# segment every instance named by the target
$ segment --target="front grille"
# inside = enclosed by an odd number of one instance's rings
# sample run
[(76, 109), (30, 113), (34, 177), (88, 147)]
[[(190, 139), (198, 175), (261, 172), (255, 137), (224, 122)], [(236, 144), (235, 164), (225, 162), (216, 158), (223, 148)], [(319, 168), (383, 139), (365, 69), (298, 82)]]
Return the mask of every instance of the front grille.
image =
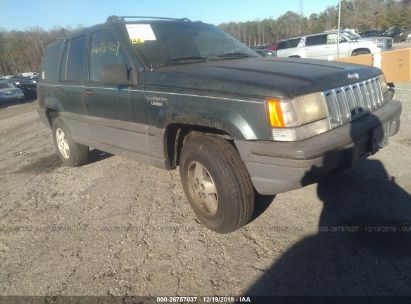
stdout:
[(379, 78), (373, 78), (350, 85), (328, 90), (323, 92), (327, 104), (331, 129), (357, 119), (380, 107), (385, 103), (384, 100)]

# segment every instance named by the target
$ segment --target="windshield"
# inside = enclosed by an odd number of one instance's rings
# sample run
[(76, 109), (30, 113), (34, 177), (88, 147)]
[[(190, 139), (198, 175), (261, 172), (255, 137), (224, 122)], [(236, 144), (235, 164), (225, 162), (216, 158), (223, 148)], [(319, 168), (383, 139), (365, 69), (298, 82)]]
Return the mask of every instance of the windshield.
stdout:
[(130, 23), (126, 25), (127, 29), (133, 48), (141, 57), (148, 66), (156, 67), (160, 66), (190, 63), (201, 61), (216, 60), (239, 58), (259, 57), (260, 56), (236, 39), (214, 26), (198, 22), (189, 22), (179, 21), (175, 22), (161, 21), (154, 21), (142, 23)]
[(343, 34), (353, 40), (361, 39), (362, 37), (359, 35), (353, 32), (349, 31), (344, 31)]
[(12, 88), (14, 86), (12, 86), (7, 83), (0, 83), (0, 89)]

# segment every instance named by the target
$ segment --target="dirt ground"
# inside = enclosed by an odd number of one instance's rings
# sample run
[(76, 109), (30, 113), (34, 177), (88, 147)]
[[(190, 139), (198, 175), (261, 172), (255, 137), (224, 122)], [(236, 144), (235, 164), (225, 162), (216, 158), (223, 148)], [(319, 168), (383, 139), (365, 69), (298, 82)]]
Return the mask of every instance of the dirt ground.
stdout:
[(36, 112), (37, 103), (0, 105), (0, 295), (230, 295), (251, 294), (280, 295), (411, 295), (411, 83), (398, 85), (397, 97), (403, 104), (401, 131), (392, 138), (388, 147), (353, 168), (333, 175), (320, 183), (273, 197), (259, 197), (256, 219), (247, 226), (232, 234), (221, 235), (208, 231), (196, 219), (185, 198), (177, 171), (168, 172), (120, 157), (93, 150), (90, 164), (77, 168), (62, 167), (55, 153), (50, 132), (40, 121)]

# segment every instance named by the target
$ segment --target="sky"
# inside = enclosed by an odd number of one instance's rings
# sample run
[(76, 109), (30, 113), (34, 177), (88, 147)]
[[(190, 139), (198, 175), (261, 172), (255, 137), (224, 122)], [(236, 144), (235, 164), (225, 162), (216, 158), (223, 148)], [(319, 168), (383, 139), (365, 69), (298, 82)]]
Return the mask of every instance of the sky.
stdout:
[[(186, 17), (192, 20), (200, 20), (204, 22), (215, 24), (232, 21), (248, 21), (269, 18), (276, 18), (288, 11), (300, 12), (300, 0), (196, 0), (66, 0), (26, 0), (22, 1), (12, 0), (0, 0), (0, 28), (7, 30), (24, 30), (28, 28), (38, 26), (46, 30), (56, 27), (67, 27), (88, 26), (105, 22), (107, 16), (112, 15), (156, 16), (177, 18)], [(338, 0), (303, 0), (303, 12), (305, 16), (323, 11), (326, 7), (337, 5)]]

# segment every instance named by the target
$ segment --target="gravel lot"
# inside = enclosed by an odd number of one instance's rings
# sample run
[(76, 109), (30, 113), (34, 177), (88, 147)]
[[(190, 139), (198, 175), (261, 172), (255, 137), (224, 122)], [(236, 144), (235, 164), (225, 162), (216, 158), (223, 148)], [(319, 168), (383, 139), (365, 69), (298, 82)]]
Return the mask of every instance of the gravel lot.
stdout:
[(398, 85), (397, 98), (403, 102), (402, 126), (400, 131), (385, 149), (351, 169), (336, 174), (317, 184), (272, 197), (260, 197), (258, 202), (259, 214), (252, 223), (232, 234), (221, 235), (208, 231), (198, 223), (185, 198), (177, 171), (168, 172), (120, 157), (92, 151), (91, 163), (79, 168), (62, 168), (55, 153), (50, 132), (40, 121), (36, 112), (36, 102), (2, 105), (0, 113), (0, 295), (228, 295), (253, 294), (278, 295), (411, 295), (411, 83)]

